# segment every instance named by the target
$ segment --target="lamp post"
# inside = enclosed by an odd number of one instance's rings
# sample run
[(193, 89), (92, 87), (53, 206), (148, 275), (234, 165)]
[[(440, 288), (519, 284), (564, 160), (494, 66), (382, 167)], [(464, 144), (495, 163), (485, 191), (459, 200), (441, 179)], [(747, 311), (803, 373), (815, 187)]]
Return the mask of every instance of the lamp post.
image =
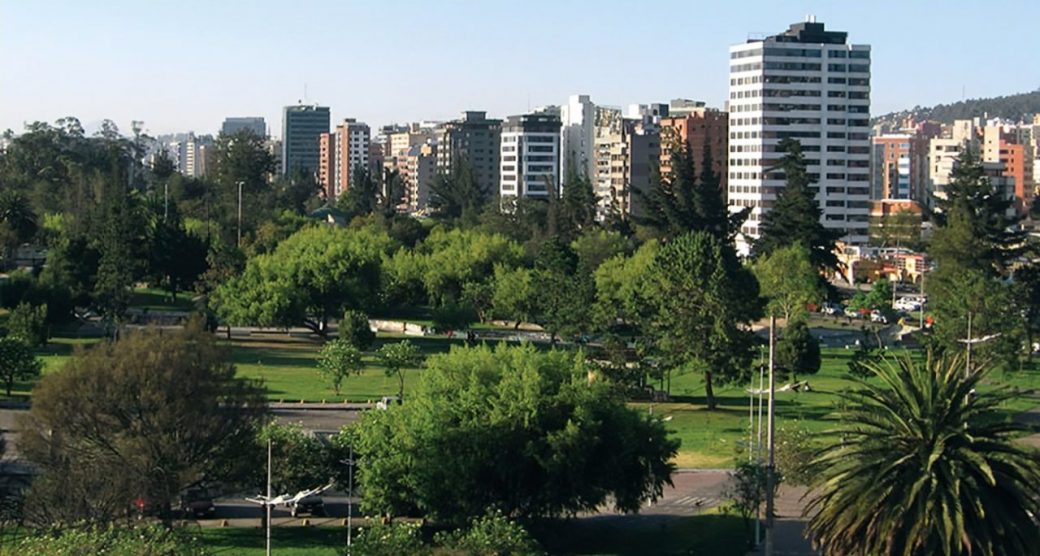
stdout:
[(776, 317), (771, 314), (769, 329), (769, 365), (767, 415), (767, 440), (768, 460), (766, 472), (766, 517), (765, 556), (773, 556), (775, 535), (774, 524), (775, 461), (775, 349), (775, 335)]
[(355, 462), (352, 442), (349, 447), (349, 459), (340, 461), (348, 466), (348, 505), (347, 528), (347, 556), (351, 556), (352, 538), (352, 529), (353, 487), (353, 473)]

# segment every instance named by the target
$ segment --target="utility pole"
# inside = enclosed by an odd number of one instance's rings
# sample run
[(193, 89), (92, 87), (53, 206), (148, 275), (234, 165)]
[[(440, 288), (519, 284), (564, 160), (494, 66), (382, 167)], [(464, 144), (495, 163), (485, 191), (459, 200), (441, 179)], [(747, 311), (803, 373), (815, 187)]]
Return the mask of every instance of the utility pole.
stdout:
[(768, 460), (766, 472), (766, 517), (765, 556), (773, 556), (775, 534), (774, 525), (774, 509), (775, 503), (774, 499), (775, 481), (775, 405), (774, 401), (775, 393), (775, 335), (776, 317), (771, 314), (769, 328), (769, 375), (768, 380), (769, 388), (767, 415), (767, 438)]
[(925, 293), (925, 280), (926, 272), (924, 260), (924, 256), (922, 256), (921, 276), (920, 299), (920, 323), (919, 327), (922, 332), (924, 328), (924, 315), (926, 302)]
[(242, 190), (244, 182), (242, 181), (237, 181), (238, 191), (238, 203), (237, 218), (238, 222), (237, 239), (237, 245), (241, 248), (242, 226)]

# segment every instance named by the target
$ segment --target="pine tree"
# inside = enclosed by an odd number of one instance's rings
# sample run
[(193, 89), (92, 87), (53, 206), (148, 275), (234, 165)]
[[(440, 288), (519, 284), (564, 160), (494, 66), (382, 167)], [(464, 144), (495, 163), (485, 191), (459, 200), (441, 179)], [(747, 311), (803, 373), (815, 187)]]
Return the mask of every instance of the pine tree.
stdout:
[(772, 169), (782, 171), (786, 178), (786, 186), (777, 195), (777, 199), (772, 209), (763, 215), (760, 226), (760, 236), (753, 246), (755, 256), (767, 255), (779, 248), (799, 242), (810, 250), (810, 259), (817, 269), (837, 269), (838, 261), (835, 252), (835, 243), (843, 234), (839, 231), (826, 228), (821, 222), (822, 211), (817, 202), (800, 144), (796, 139), (784, 138), (777, 146), (777, 151), (786, 153)]
[(967, 270), (977, 270), (992, 276), (1005, 274), (1011, 261), (1022, 254), (1025, 233), (1016, 229), (1019, 219), (1014, 213), (1012, 197), (995, 190), (987, 177), (977, 154), (971, 149), (964, 149), (957, 160), (944, 196), (936, 196), (937, 211), (934, 217), (936, 225), (929, 252), (940, 266), (952, 266)]
[(662, 175), (659, 168), (652, 169), (650, 190), (646, 193), (635, 192), (643, 198), (645, 206), (645, 215), (639, 219), (641, 223), (655, 230), (660, 237), (672, 238), (686, 233), (704, 231), (723, 241), (731, 241), (746, 217), (747, 211), (730, 213), (725, 204), (719, 176), (713, 171), (710, 153), (706, 147), (700, 174), (696, 172), (693, 158), (686, 143), (675, 138), (669, 145), (669, 169), (666, 175)]

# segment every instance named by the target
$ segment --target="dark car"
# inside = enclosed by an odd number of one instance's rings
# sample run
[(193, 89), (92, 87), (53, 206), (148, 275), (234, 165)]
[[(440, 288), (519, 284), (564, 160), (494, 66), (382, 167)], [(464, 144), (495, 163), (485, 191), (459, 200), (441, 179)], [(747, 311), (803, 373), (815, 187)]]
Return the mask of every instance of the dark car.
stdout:
[(190, 516), (196, 518), (212, 517), (215, 513), (215, 507), (212, 496), (203, 489), (189, 489), (181, 496), (180, 507), (182, 513), (185, 517)]

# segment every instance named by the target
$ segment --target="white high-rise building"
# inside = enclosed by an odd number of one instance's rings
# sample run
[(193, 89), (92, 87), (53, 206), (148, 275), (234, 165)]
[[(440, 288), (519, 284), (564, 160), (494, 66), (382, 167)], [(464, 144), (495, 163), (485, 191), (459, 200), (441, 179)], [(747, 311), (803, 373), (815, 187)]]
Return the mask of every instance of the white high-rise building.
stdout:
[(560, 119), (556, 114), (542, 112), (510, 117), (502, 124), (500, 152), (500, 197), (503, 202), (521, 197), (548, 198), (551, 191), (559, 192), (560, 168)]
[(560, 107), (561, 126), (561, 175), (565, 179), (569, 172), (573, 171), (578, 177), (585, 176), (591, 181), (595, 180), (596, 165), (595, 146), (595, 129), (596, 107), (590, 100), (589, 95), (571, 95), (566, 104)]
[(730, 47), (729, 144), (729, 175), (728, 196), (730, 205), (753, 208), (749, 218), (742, 227), (743, 245), (759, 236), (759, 227), (763, 214), (770, 210), (786, 181), (781, 172), (772, 171), (773, 164), (782, 156), (775, 147), (783, 137), (797, 139), (800, 143), (816, 188), (824, 226), (842, 231), (845, 241), (852, 244), (867, 243), (870, 202), (870, 45), (849, 45), (846, 32), (829, 31), (811, 16), (807, 22), (793, 24), (785, 33)]

